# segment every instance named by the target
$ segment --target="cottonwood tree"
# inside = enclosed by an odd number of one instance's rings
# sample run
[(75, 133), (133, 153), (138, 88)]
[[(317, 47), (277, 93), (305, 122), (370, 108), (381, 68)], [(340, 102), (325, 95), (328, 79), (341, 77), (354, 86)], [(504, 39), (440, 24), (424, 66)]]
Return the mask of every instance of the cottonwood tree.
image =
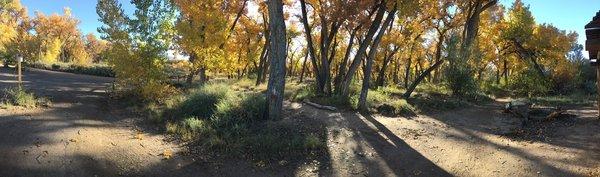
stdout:
[(433, 2), (421, 4), (422, 12), (430, 12), (431, 16), (427, 19), (428, 25), (432, 27), (435, 33), (437, 39), (434, 47), (435, 51), (430, 65), (426, 70), (422, 68), (422, 72), (416, 78), (409, 86), (406, 91), (403, 95), (404, 98), (409, 98), (418, 85), (435, 70), (439, 69), (439, 68), (445, 61), (442, 57), (444, 46), (448, 32), (449, 32), (457, 27), (461, 24), (461, 20), (457, 13), (459, 11), (452, 10), (455, 6), (454, 2), (448, 1), (433, 1)]
[(175, 12), (169, 1), (163, 0), (133, 0), (131, 3), (136, 7), (132, 18), (126, 15), (120, 4), (115, 0), (99, 0), (96, 9), (103, 26), (98, 29), (104, 39), (111, 43), (111, 48), (107, 52), (108, 63), (112, 66), (117, 78), (116, 84), (119, 90), (140, 96), (145, 99), (154, 100), (160, 100), (170, 93), (172, 89), (164, 82), (167, 78), (164, 70), (164, 66), (167, 59), (167, 52), (170, 47), (173, 35), (174, 17)]
[(232, 50), (236, 50), (230, 42), (230, 38), (235, 37), (235, 30), (246, 11), (248, 0), (221, 1), (213, 0), (204, 1), (184, 0), (174, 0), (175, 4), (181, 13), (177, 22), (178, 44), (190, 57), (190, 61), (192, 64), (191, 72), (188, 76), (188, 83), (192, 82), (193, 77), (196, 73), (200, 73), (201, 81), (206, 81), (206, 70), (232, 72), (236, 71), (234, 61), (239, 60), (239, 56), (234, 54), (241, 51), (229, 52)]
[(464, 0), (461, 2), (459, 2), (459, 6), (462, 10), (465, 16), (465, 22), (463, 28), (462, 40), (461, 49), (462, 57), (466, 58), (470, 58), (471, 48), (479, 33), (480, 19), (481, 14), (488, 9), (493, 8), (498, 2), (498, 0)]
[(4, 55), (8, 54), (7, 48), (12, 44), (13, 40), (18, 40), (19, 32), (19, 26), (25, 22), (27, 22), (27, 12), (25, 8), (21, 4), (19, 0), (4, 0), (0, 2), (0, 54)]
[(284, 95), (286, 67), (287, 50), (286, 41), (286, 27), (284, 17), (282, 0), (268, 0), (269, 18), (270, 40), (269, 46), (271, 50), (269, 54), (270, 62), (270, 72), (266, 95), (267, 103), (267, 114), (269, 119), (274, 120), (281, 120)]
[[(390, 26), (394, 20), (396, 13), (398, 9), (398, 4), (393, 4), (390, 11), (388, 12), (386, 17), (377, 34), (370, 49), (367, 57), (365, 66), (364, 71), (364, 76), (361, 91), (358, 102), (358, 108), (362, 110), (367, 111), (368, 110), (367, 103), (367, 99), (368, 93), (370, 86), (370, 82), (371, 78), (372, 68), (374, 61), (375, 54), (376, 54), (383, 36)], [(387, 8), (387, 4), (382, 7)]]
[(85, 50), (82, 33), (79, 30), (77, 26), (80, 22), (71, 15), (71, 10), (65, 7), (63, 15), (54, 14), (47, 16), (41, 12), (37, 12), (35, 19), (33, 19), (35, 35), (42, 45), (41, 47), (41, 58), (44, 63), (54, 63), (59, 61), (64, 62), (73, 62), (77, 64), (84, 65), (91, 63), (90, 58)]
[(88, 54), (91, 58), (94, 63), (99, 63), (104, 61), (104, 58), (102, 57), (102, 53), (108, 49), (109, 45), (108, 41), (99, 39), (92, 33), (90, 33), (85, 36), (84, 41), (85, 45), (85, 49)]

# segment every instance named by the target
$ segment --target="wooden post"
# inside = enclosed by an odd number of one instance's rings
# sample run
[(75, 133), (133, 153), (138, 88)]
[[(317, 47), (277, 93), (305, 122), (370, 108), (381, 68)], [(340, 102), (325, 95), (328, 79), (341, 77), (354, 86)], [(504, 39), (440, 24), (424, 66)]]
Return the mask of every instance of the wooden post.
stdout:
[(18, 82), (18, 86), (19, 90), (22, 89), (22, 67), (21, 65), (22, 61), (22, 57), (18, 56), (20, 57), (17, 57), (17, 66)]
[[(597, 96), (598, 112), (599, 110), (598, 114), (598, 118), (600, 119), (600, 63), (599, 63), (596, 65), (597, 69)], [(600, 59), (600, 50), (597, 54), (597, 63)]]

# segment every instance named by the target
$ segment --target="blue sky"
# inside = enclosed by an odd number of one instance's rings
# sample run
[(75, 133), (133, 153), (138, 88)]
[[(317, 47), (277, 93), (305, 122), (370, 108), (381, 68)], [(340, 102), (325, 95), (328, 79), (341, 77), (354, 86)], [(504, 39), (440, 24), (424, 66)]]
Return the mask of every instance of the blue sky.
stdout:
[[(80, 20), (80, 27), (81, 31), (85, 34), (90, 33), (97, 33), (97, 28), (101, 26), (101, 24), (98, 20), (98, 17), (96, 13), (96, 6), (97, 0), (21, 0), (21, 3), (26, 6), (29, 12), (30, 16), (34, 16), (35, 11), (43, 12), (44, 14), (48, 14), (57, 13), (62, 14), (65, 7), (71, 8), (72, 14), (75, 17)], [(131, 12), (135, 8), (128, 2), (131, 0), (119, 0), (123, 5), (124, 8)]]
[[(583, 44), (585, 39), (583, 27), (592, 19), (596, 12), (600, 11), (600, 2), (597, 0), (523, 0), (524, 4), (529, 4), (532, 12), (538, 23), (549, 23), (561, 29), (569, 31), (575, 31), (579, 33), (579, 43)], [(96, 0), (22, 0), (22, 2), (28, 9), (30, 14), (33, 15), (34, 11), (39, 11), (46, 14), (57, 13), (62, 13), (63, 7), (70, 7), (74, 16), (81, 20), (80, 28), (83, 33), (97, 33), (96, 30), (100, 25), (95, 9), (96, 4)], [(127, 11), (131, 12), (133, 8), (129, 3), (129, 0), (119, 0)], [(500, 0), (500, 3), (507, 7), (511, 6), (514, 0)]]

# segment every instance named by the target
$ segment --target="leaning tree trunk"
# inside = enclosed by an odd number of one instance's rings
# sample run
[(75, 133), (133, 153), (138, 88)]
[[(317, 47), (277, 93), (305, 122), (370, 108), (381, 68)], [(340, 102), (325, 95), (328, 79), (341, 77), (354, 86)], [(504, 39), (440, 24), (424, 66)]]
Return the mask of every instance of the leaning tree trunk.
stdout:
[(361, 92), (359, 98), (358, 106), (360, 110), (364, 111), (368, 111), (367, 102), (367, 97), (370, 86), (371, 74), (372, 70), (372, 66), (374, 62), (375, 55), (379, 46), (381, 40), (387, 29), (393, 21), (396, 11), (396, 7), (388, 15), (385, 20), (373, 42), (373, 44), (370, 49), (367, 59), (364, 72), (364, 77)]
[(306, 67), (306, 63), (308, 59), (308, 53), (305, 57), (303, 62), (300, 76), (299, 83), (302, 83), (304, 78)]
[(384, 16), (385, 12), (385, 5), (380, 4), (378, 8), (377, 13), (364, 39), (360, 44), (355, 56), (347, 72), (344, 76), (342, 80), (340, 86), (341, 90), (337, 92), (340, 93), (342, 97), (347, 98), (349, 97), (350, 85), (355, 73), (358, 69), (362, 62), (362, 58), (366, 55), (366, 50), (371, 44), (372, 38), (378, 30), (380, 26)]
[[(265, 49), (262, 49), (265, 51), (261, 57), (258, 59), (260, 60), (259, 63), (257, 70), (257, 76), (255, 85), (257, 86), (263, 83), (263, 77), (265, 74), (267, 67), (266, 68), (267, 62), (266, 64), (269, 52), (267, 48), (269, 47), (265, 46)], [(268, 45), (268, 44), (269, 43), (265, 44)]]
[[(191, 85), (193, 81), (193, 79), (195, 75), (195, 74), (199, 71), (195, 69), (191, 69), (190, 73), (188, 75), (186, 80), (186, 84)], [(194, 63), (197, 58), (197, 55), (192, 53), (189, 58), (189, 62), (192, 63)]]
[(404, 98), (407, 99), (409, 98), (419, 84), (420, 83), (434, 70), (443, 64), (443, 60), (439, 60), (432, 66), (419, 75), (416, 79), (410, 86), (403, 95)]
[(286, 28), (283, 13), (283, 4), (282, 0), (268, 0), (269, 18), (269, 27), (271, 31), (270, 35), (271, 40), (270, 45), (271, 52), (269, 54), (270, 72), (266, 96), (267, 104), (267, 115), (270, 120), (277, 120), (281, 119), (284, 95), (286, 67), (286, 56), (287, 52), (286, 39)]
[(412, 84), (408, 87), (406, 91), (403, 95), (404, 98), (407, 99), (411, 96), (412, 93), (416, 88), (426, 77), (430, 76), (432, 71), (436, 70), (443, 64), (444, 60), (441, 59), (443, 43), (445, 39), (445, 34), (447, 30), (441, 30), (443, 31), (439, 32), (438, 42), (436, 46), (435, 63), (418, 76)]
[(401, 48), (397, 47), (389, 54), (385, 55), (384, 54), (384, 59), (379, 74), (378, 72), (378, 77), (376, 82), (376, 86), (383, 87), (385, 84), (385, 71), (386, 71), (389, 64), (394, 56), (398, 51)]
[(302, 15), (301, 19), (304, 29), (307, 43), (307, 47), (308, 53), (310, 56), (313, 72), (315, 73), (317, 86), (317, 92), (320, 92), (319, 93), (324, 90), (318, 88), (324, 88), (324, 85), (320, 85), (320, 84), (324, 84), (325, 82), (323, 78), (321, 78), (320, 70), (318, 68), (317, 58), (315, 52), (314, 45), (312, 37), (312, 31), (310, 26), (308, 22), (308, 18), (306, 4), (305, 0), (300, 0), (301, 10)]
[(357, 27), (351, 32), (348, 45), (346, 49), (345, 55), (341, 62), (340, 66), (339, 64), (338, 72), (334, 80), (334, 85), (336, 92), (339, 90), (341, 90), (340, 87), (343, 76), (346, 71), (349, 58), (352, 50), (352, 46), (354, 45), (354, 39), (358, 30), (360, 29), (362, 25), (358, 25), (358, 27)]

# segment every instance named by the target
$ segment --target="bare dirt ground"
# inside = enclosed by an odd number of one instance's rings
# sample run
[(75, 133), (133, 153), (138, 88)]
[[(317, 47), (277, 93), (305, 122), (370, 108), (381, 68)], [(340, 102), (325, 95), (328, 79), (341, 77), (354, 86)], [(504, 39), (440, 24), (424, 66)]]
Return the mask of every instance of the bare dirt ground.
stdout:
[[(190, 155), (182, 144), (171, 142), (157, 131), (142, 123), (142, 119), (106, 99), (111, 80), (113, 79), (37, 70), (25, 72), (25, 86), (40, 96), (48, 97), (54, 103), (48, 108), (0, 110), (0, 176), (600, 176), (600, 122), (596, 117), (597, 112), (592, 108), (579, 108), (567, 111), (574, 117), (561, 122), (549, 123), (539, 130), (542, 135), (535, 138), (517, 138), (503, 135), (506, 130), (516, 127), (518, 120), (509, 115), (501, 113), (501, 103), (473, 106), (455, 111), (426, 114), (410, 117), (391, 118), (380, 116), (366, 116), (352, 112), (329, 112), (296, 103), (286, 103), (288, 119), (308, 124), (323, 124), (326, 128), (328, 152), (322, 157), (315, 160), (298, 164), (284, 163), (268, 167), (261, 167), (237, 158), (206, 159), (196, 155)], [(0, 73), (0, 88), (14, 86), (13, 70), (2, 69)], [(173, 157), (165, 161), (164, 153), (171, 151)]]

